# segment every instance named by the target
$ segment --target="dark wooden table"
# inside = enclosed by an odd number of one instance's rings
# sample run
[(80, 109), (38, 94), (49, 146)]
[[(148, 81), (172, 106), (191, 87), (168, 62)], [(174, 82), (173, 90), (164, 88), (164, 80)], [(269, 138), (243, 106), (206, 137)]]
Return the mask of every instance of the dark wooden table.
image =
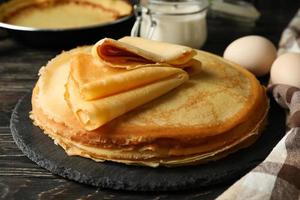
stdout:
[[(9, 123), (11, 112), (19, 98), (31, 90), (37, 78), (37, 73), (40, 67), (46, 64), (48, 60), (63, 50), (61, 49), (43, 49), (31, 48), (17, 43), (10, 38), (0, 39), (0, 199), (119, 199), (191, 199), (213, 199), (232, 184), (232, 182), (218, 185), (213, 188), (202, 188), (204, 190), (179, 192), (170, 194), (166, 193), (137, 193), (121, 191), (115, 191), (87, 186), (60, 178), (41, 168), (24, 156), (22, 152), (16, 146), (11, 135), (9, 127)], [(299, 0), (259, 0), (254, 2), (262, 13), (262, 16), (255, 26), (238, 24), (228, 21), (215, 18), (209, 18), (208, 23), (209, 32), (208, 39), (204, 49), (215, 53), (221, 55), (228, 44), (233, 40), (244, 35), (255, 34), (261, 35), (268, 38), (277, 45), (282, 31), (300, 6)]]

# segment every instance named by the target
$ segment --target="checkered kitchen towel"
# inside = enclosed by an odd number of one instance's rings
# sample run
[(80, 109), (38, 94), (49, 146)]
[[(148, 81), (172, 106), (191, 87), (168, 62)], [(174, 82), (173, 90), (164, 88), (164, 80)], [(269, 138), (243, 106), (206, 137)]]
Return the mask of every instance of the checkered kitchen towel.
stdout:
[(296, 52), (300, 53), (300, 8), (299, 10), (295, 16), (289, 24), (287, 28), (283, 31), (280, 42), (279, 43), (278, 55), (280, 55), (287, 52)]
[[(273, 95), (278, 104), (289, 111), (287, 122), (287, 126), (289, 130), (264, 161), (234, 184), (216, 199), (219, 200), (263, 200), (267, 199), (276, 200), (300, 200), (300, 88), (293, 87), (285, 85), (273, 85), (268, 89)], [(278, 53), (279, 55), (286, 52), (300, 52), (300, 9), (297, 14), (283, 33), (280, 41)]]

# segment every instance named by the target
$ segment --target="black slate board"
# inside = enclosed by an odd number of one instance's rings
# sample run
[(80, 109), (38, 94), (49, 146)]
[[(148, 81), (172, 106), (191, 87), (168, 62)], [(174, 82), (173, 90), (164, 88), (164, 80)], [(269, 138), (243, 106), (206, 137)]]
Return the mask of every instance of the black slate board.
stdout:
[(69, 157), (61, 147), (55, 145), (52, 140), (42, 133), (42, 130), (34, 126), (28, 116), (28, 114), (31, 109), (31, 94), (28, 94), (19, 101), (14, 110), (11, 119), (11, 131), (14, 139), (19, 148), (23, 151), (25, 155), (40, 166), (47, 169), (53, 173), (78, 182), (100, 187), (120, 190), (143, 191), (173, 191), (189, 189), (199, 189), (231, 181), (236, 180), (253, 168), (263, 160), (282, 137), (285, 131), (285, 112), (271, 99), (271, 108), (269, 114), (269, 122), (264, 132), (257, 142), (250, 147), (239, 151), (221, 160), (202, 165), (186, 167), (170, 168), (162, 167), (153, 169), (153, 168), (123, 165), (111, 162), (98, 163), (91, 160), (75, 156)]

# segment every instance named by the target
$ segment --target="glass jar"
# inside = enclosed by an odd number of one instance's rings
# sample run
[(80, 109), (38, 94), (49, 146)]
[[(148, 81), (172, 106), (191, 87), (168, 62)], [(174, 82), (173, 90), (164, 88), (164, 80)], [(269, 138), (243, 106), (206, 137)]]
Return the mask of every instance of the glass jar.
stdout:
[(141, 3), (135, 6), (136, 21), (131, 31), (131, 35), (161, 41), (179, 44), (189, 46), (195, 48), (201, 48), (205, 42), (207, 37), (206, 16), (207, 9), (209, 4), (207, 0), (142, 0)]

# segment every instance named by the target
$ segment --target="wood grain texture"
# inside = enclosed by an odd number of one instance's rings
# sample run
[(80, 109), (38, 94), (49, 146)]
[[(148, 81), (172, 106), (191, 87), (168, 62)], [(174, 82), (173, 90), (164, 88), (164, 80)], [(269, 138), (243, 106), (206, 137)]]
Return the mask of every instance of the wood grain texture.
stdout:
[[(80, 184), (64, 180), (65, 179), (33, 178), (22, 178), (16, 177), (13, 179), (6, 179), (0, 176), (0, 198), (5, 199), (24, 199), (28, 200), (33, 199), (48, 200), (53, 199), (57, 200), (80, 199), (91, 200), (95, 199), (114, 200), (140, 200), (138, 199), (147, 200), (166, 200), (170, 199), (175, 200), (186, 200), (207, 199), (211, 199), (215, 197), (215, 191), (208, 190), (202, 191), (189, 191), (184, 194), (175, 192), (171, 194), (142, 193), (134, 193), (118, 191), (108, 190), (103, 190)], [(224, 186), (218, 188), (220, 193), (223, 189), (224, 191)], [(17, 185), (15, 184), (17, 181)], [(41, 182), (43, 183), (41, 186)]]
[[(39, 167), (22, 154), (13, 142), (9, 128), (9, 121), (12, 110), (18, 99), (32, 88), (37, 78), (37, 73), (40, 67), (46, 64), (48, 60), (63, 50), (61, 49), (35, 49), (21, 45), (8, 38), (6, 39), (0, 39), (0, 199), (107, 199), (118, 199), (122, 200), (149, 199), (213, 199), (228, 187), (231, 183), (225, 183), (214, 188), (214, 190), (208, 188), (204, 190), (190, 191), (183, 193), (174, 193), (170, 194), (162, 193), (157, 194), (149, 193), (131, 193), (119, 191), (104, 190), (75, 183), (58, 177)], [(208, 19), (208, 40), (204, 49), (221, 55), (226, 47), (230, 42), (238, 37), (251, 34), (257, 34), (265, 36), (277, 44), (283, 29), (300, 6), (299, 0), (254, 0), (255, 3), (262, 13), (262, 16), (255, 27), (235, 24), (230, 22), (212, 18)]]

